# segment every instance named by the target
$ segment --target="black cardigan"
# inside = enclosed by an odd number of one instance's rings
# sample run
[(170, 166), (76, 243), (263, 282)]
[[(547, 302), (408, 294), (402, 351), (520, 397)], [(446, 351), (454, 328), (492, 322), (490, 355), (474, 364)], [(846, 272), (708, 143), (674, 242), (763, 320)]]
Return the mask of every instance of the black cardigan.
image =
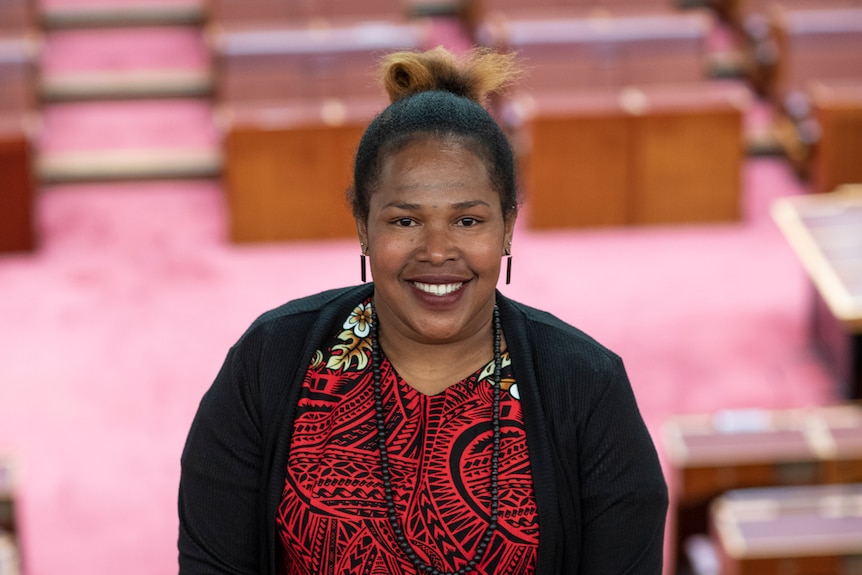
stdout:
[[(522, 403), (539, 519), (538, 575), (661, 573), (667, 489), (652, 440), (644, 424), (620, 358), (577, 329), (544, 312), (517, 303), (497, 293), (502, 325)], [(181, 575), (206, 574), (275, 575), (278, 556), (275, 519), (283, 488), (295, 408), (306, 369), (315, 351), (337, 330), (355, 306), (373, 293), (373, 283), (355, 287), (329, 291), (288, 303), (259, 317), (231, 349), (217, 377), (202, 399), (184, 447), (179, 493), (179, 566)]]

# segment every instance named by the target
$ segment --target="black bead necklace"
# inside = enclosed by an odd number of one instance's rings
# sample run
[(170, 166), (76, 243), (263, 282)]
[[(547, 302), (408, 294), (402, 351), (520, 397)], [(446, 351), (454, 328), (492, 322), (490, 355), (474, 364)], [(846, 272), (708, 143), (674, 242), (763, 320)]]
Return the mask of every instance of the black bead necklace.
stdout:
[(498, 308), (495, 304), (493, 313), (494, 329), (494, 373), (492, 415), (493, 447), (491, 461), (490, 490), (491, 498), (489, 523), (482, 537), (477, 545), (474, 557), (455, 572), (444, 572), (424, 563), (415, 552), (406, 537), (398, 521), (390, 473), (381, 387), (380, 358), (380, 348), (377, 328), (378, 324), (376, 312), (373, 307), (371, 328), (372, 342), (372, 366), (375, 409), (384, 493), (387, 509), (387, 516), (399, 546), (420, 573), (426, 573), (432, 575), (464, 575), (473, 571), (486, 551), (497, 525), (498, 519), (499, 498), (498, 473), (501, 437), (499, 411), (501, 392), (501, 373), (502, 369), (501, 346), (501, 326)]

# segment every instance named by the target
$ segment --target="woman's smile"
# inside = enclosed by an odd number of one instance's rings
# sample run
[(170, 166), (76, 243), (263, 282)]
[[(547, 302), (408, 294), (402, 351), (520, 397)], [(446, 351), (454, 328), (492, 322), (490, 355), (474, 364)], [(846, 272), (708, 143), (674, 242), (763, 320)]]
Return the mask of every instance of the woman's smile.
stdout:
[(462, 282), (443, 284), (437, 284), (417, 282), (413, 282), (413, 284), (416, 288), (424, 293), (435, 296), (444, 296), (460, 290), (464, 283)]

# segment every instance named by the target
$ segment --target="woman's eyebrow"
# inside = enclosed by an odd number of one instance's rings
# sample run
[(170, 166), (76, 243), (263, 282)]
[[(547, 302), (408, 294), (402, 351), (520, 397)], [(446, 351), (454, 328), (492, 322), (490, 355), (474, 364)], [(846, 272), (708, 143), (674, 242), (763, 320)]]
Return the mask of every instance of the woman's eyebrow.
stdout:
[[(490, 207), (490, 204), (483, 200), (469, 200), (467, 201), (459, 202), (451, 204), (450, 207), (459, 210), (467, 209), (478, 206), (483, 206)], [(414, 211), (422, 209), (423, 206), (419, 204), (404, 202), (391, 202), (383, 206), (384, 208), (396, 208), (409, 211)]]

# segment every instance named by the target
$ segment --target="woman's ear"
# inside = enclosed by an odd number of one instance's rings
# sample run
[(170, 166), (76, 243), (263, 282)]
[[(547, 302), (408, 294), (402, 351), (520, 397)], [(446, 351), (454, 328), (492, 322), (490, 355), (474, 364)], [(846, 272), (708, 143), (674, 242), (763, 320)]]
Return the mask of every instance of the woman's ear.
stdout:
[(516, 213), (513, 213), (505, 218), (504, 227), (505, 225), (503, 243), (504, 255), (509, 255), (512, 243), (516, 219)]
[(362, 252), (365, 253), (368, 247), (367, 232), (367, 222), (363, 220), (357, 219), (355, 220), (359, 241), (362, 248)]

